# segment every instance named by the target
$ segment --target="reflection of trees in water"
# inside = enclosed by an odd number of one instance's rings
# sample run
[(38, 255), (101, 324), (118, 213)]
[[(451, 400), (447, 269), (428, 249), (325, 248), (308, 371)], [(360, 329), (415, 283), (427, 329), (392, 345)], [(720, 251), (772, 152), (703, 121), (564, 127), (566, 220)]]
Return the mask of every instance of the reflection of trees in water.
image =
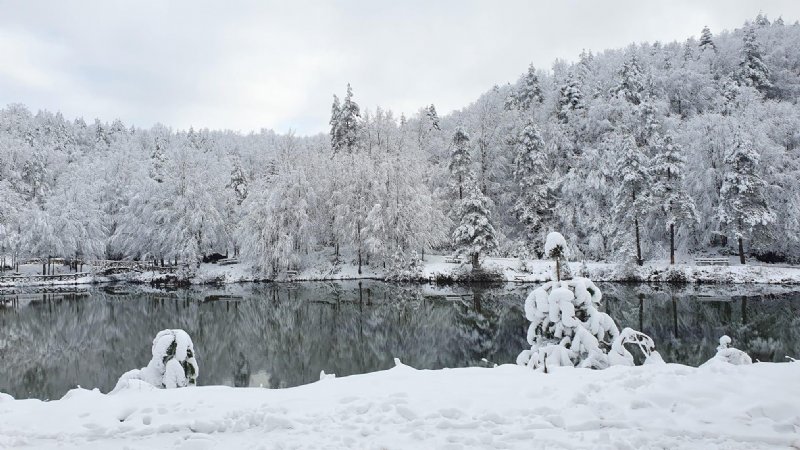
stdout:
[[(466, 328), (473, 326), (469, 315), (459, 315), (451, 302), (439, 297), (425, 297), (420, 285), (397, 285), (374, 282), (345, 282), (341, 283), (259, 284), (243, 289), (239, 301), (203, 301), (203, 291), (185, 290), (172, 293), (138, 293), (122, 296), (97, 290), (82, 299), (41, 302), (0, 311), (0, 323), (4, 332), (0, 340), (0, 390), (21, 397), (57, 398), (74, 385), (111, 390), (121, 372), (144, 366), (149, 359), (152, 339), (161, 328), (183, 328), (193, 337), (200, 367), (200, 384), (248, 385), (252, 382), (267, 384), (271, 387), (283, 387), (317, 381), (321, 370), (342, 376), (392, 367), (394, 356), (417, 368), (435, 368), (473, 364), (483, 357), (496, 358), (498, 343), (516, 340), (523, 320), (518, 306), (511, 316), (519, 329), (496, 325), (499, 317), (506, 315), (510, 304), (494, 301), (492, 292), (483, 293), (481, 329), (477, 339), (466, 342), (458, 338)], [(512, 332), (514, 336), (498, 337), (497, 333)], [(519, 344), (505, 352), (516, 354)]]
[(523, 290), (511, 290), (474, 286), (471, 290), (471, 298), (467, 296), (452, 303), (456, 318), (455, 332), (447, 337), (453, 342), (447, 347), (455, 349), (455, 359), (450, 364), (460, 366), (483, 365), (482, 359), (486, 359), (491, 363), (504, 363), (513, 362), (519, 352), (526, 344), (526, 332), (524, 315), (522, 307), (527, 293)]
[(694, 290), (685, 286), (625, 284), (603, 283), (601, 287), (607, 307), (620, 326), (638, 327), (641, 323), (642, 331), (653, 337), (659, 351), (667, 362), (676, 362), (696, 366), (713, 357), (720, 336), (727, 334), (733, 338), (735, 346), (761, 361), (783, 361), (785, 355), (797, 355), (800, 351), (800, 337), (797, 328), (798, 323), (797, 314), (800, 309), (800, 293), (772, 296), (745, 296), (717, 297), (710, 301), (699, 300)]
[[(494, 363), (511, 363), (525, 344), (526, 322), (522, 309), (526, 294), (536, 286), (455, 287), (466, 294), (462, 302), (426, 293), (427, 286), (366, 282), (261, 284), (224, 288), (243, 297), (236, 301), (202, 301), (208, 292), (201, 289), (183, 290), (172, 293), (134, 293), (123, 297), (95, 289), (90, 296), (53, 298), (16, 308), (0, 308), (0, 390), (19, 397), (57, 398), (76, 384), (110, 390), (122, 372), (144, 366), (150, 358), (151, 341), (160, 329), (183, 328), (193, 337), (198, 356), (201, 384), (292, 386), (318, 380), (321, 369), (342, 376), (392, 367), (394, 356), (419, 369), (480, 365), (483, 357)], [(603, 284), (604, 306), (622, 327), (640, 328), (652, 336), (666, 361), (700, 364), (712, 356), (720, 335), (729, 333), (735, 345), (761, 360), (782, 360), (785, 355), (800, 356), (800, 299), (784, 297), (763, 300), (735, 298), (732, 302), (698, 302), (683, 290), (666, 286)]]

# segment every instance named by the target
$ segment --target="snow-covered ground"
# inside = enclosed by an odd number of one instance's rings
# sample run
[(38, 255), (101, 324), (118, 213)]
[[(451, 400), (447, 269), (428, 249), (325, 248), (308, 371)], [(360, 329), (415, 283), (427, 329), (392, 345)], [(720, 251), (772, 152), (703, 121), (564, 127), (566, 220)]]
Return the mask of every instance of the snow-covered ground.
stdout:
[[(572, 273), (587, 276), (596, 281), (668, 281), (678, 273), (686, 282), (721, 283), (744, 283), (795, 284), (800, 283), (800, 266), (783, 266), (752, 263), (742, 266), (732, 260), (729, 266), (698, 266), (686, 263), (670, 267), (667, 261), (647, 262), (632, 275), (620, 270), (616, 264), (599, 262), (569, 262)], [(539, 283), (551, 280), (554, 263), (548, 260), (522, 260), (515, 258), (488, 257), (483, 260), (484, 268), (499, 272), (505, 281)], [(359, 275), (357, 265), (345, 263), (334, 265), (321, 262), (284, 279), (299, 281), (359, 279), (385, 279), (388, 273), (379, 267), (363, 266)], [(251, 270), (243, 264), (220, 266), (212, 264), (202, 264), (193, 282), (200, 283), (217, 280), (223, 282), (252, 281), (256, 279)], [(441, 255), (426, 255), (419, 280), (443, 279), (456, 279), (469, 271), (471, 266), (468, 262), (460, 263), (445, 262), (449, 258)]]
[(548, 375), (510, 364), (498, 367), (424, 371), (401, 365), (388, 371), (331, 379), (284, 390), (252, 388), (203, 387), (168, 390), (128, 390), (111, 396), (76, 388), (59, 401), (13, 400), (0, 394), (0, 447), (30, 448), (133, 449), (168, 448), (192, 449), (235, 448), (584, 448), (755, 449), (800, 447), (800, 363), (761, 363), (741, 367), (719, 362), (698, 369), (674, 364), (633, 367), (615, 367), (600, 371), (559, 367)]
[[(646, 281), (650, 282), (679, 281), (691, 283), (723, 283), (744, 284), (753, 283), (776, 284), (800, 284), (800, 266), (771, 265), (752, 262), (742, 266), (732, 257), (728, 266), (698, 266), (691, 263), (681, 263), (670, 267), (667, 261), (652, 261), (631, 270), (621, 270), (617, 264), (601, 262), (569, 262), (571, 272), (600, 282), (627, 281)], [(293, 275), (282, 274), (278, 281), (346, 280), (359, 279), (385, 279), (390, 273), (381, 267), (363, 265), (361, 275), (356, 264), (345, 262), (333, 264), (324, 258)], [(515, 258), (487, 257), (482, 264), (485, 269), (499, 273), (501, 278), (511, 282), (540, 283), (551, 280), (554, 263), (548, 260), (522, 260)], [(238, 263), (228, 265), (202, 264), (190, 280), (191, 284), (230, 283), (257, 281), (261, 278), (247, 264)], [(449, 258), (441, 255), (426, 255), (418, 279), (422, 281), (440, 279), (457, 280), (470, 272), (471, 266), (468, 262), (458, 263), (445, 262)], [(82, 284), (121, 281), (147, 283), (164, 278), (165, 274), (154, 272), (130, 272), (107, 277), (92, 275), (69, 281), (36, 281), (35, 285)], [(20, 273), (34, 275), (41, 272), (41, 265), (20, 266)], [(27, 285), (32, 283), (13, 282), (0, 277), (0, 287)], [(70, 273), (64, 268), (58, 267), (57, 273)]]

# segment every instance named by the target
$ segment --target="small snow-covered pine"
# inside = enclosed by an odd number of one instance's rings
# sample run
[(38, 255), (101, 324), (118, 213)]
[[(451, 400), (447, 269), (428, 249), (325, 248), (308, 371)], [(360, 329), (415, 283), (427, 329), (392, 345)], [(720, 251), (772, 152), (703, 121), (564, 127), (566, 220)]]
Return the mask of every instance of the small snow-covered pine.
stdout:
[(713, 358), (703, 365), (712, 364), (716, 362), (722, 362), (735, 365), (747, 365), (752, 364), (752, 359), (745, 352), (730, 346), (732, 340), (728, 335), (723, 335), (719, 340), (719, 345), (717, 348), (717, 352)]
[(129, 371), (122, 375), (118, 381), (112, 393), (129, 388), (140, 388), (148, 385), (152, 387), (166, 389), (195, 386), (199, 372), (199, 367), (195, 357), (193, 343), (188, 333), (180, 329), (167, 329), (159, 332), (153, 342), (151, 350), (152, 358), (146, 367)]
[[(516, 363), (546, 372), (552, 367), (563, 366), (603, 369), (613, 365), (634, 365), (634, 358), (624, 345), (631, 344), (638, 346), (645, 356), (646, 363), (662, 362), (660, 355), (654, 350), (655, 346), (651, 338), (643, 333), (627, 328), (620, 332), (617, 326), (609, 315), (599, 310), (602, 295), (600, 290), (590, 279), (580, 277), (570, 280), (548, 282), (531, 292), (525, 302), (525, 316), (531, 323), (528, 329), (527, 340), (531, 348), (520, 353)], [(562, 235), (554, 232), (549, 234), (545, 246), (545, 255), (556, 258), (566, 253), (567, 244)]]

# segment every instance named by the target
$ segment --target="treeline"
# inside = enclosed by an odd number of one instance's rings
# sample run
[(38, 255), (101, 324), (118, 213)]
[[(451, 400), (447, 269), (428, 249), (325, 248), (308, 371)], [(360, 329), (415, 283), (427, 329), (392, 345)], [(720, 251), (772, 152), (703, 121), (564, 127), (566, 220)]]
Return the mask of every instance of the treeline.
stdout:
[(770, 260), (800, 261), (800, 26), (760, 16), (740, 29), (715, 35), (707, 29), (685, 42), (643, 44), (596, 54), (582, 53), (576, 63), (555, 62), (549, 72), (530, 67), (516, 83), (494, 87), (466, 108), (440, 117), (432, 104), (411, 117), (396, 117), (390, 110), (361, 111), (349, 86), (343, 98), (334, 98), (329, 135), (302, 137), (265, 130), (251, 134), (203, 130), (175, 131), (163, 126), (137, 130), (118, 121), (86, 123), (43, 111), (34, 115), (18, 104), (0, 110), (0, 253), (14, 259), (43, 256), (166, 259), (193, 263), (213, 252), (238, 254), (266, 274), (296, 269), (324, 260), (403, 268), (431, 249), (468, 254), (477, 262), (482, 254), (536, 255), (548, 230), (560, 230), (571, 243), (573, 258), (635, 262), (709, 250), (753, 255)]

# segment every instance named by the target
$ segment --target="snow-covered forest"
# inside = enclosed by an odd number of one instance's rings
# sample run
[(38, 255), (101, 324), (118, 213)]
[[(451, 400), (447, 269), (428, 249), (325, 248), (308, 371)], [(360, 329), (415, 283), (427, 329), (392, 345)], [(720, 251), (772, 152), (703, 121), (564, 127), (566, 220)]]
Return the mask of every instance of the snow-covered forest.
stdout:
[(333, 97), (329, 134), (304, 137), (267, 130), (249, 134), (202, 129), (176, 130), (160, 125), (145, 130), (117, 121), (72, 119), (47, 111), (33, 112), (15, 103), (0, 110), (0, 251), (8, 261), (42, 257), (177, 260), (193, 265), (211, 252), (236, 255), (267, 275), (298, 269), (320, 259), (365, 265), (408, 266), (427, 252), (461, 252), (477, 260), (484, 255), (534, 256), (550, 230), (559, 230), (569, 239), (573, 260), (635, 261), (670, 258), (672, 247), (678, 257), (696, 252), (743, 253), (772, 261), (800, 262), (800, 26), (761, 16), (733, 31), (702, 30), (684, 42), (646, 43), (594, 54), (583, 52), (574, 63), (536, 61), (513, 83), (495, 86), (461, 110), (440, 116), (431, 104), (409, 118), (383, 109), (369, 110), (358, 107), (357, 85)]

